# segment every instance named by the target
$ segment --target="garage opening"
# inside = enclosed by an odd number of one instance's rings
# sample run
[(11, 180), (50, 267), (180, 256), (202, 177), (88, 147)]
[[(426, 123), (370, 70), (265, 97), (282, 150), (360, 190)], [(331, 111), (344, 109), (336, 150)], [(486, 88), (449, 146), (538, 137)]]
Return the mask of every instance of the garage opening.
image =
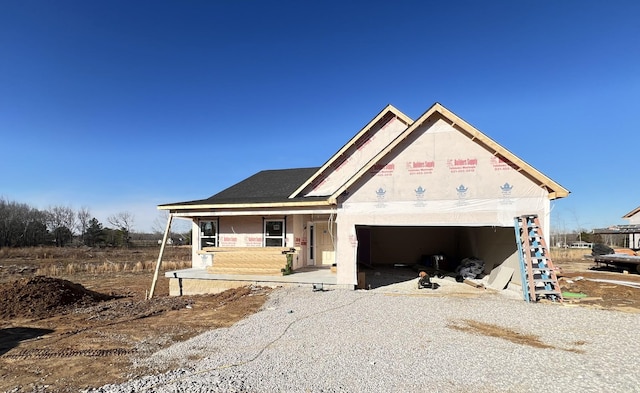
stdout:
[(513, 227), (465, 226), (380, 226), (356, 225), (356, 231), (358, 242), (357, 257), (358, 271), (375, 271), (384, 272), (390, 282), (406, 280), (407, 276), (415, 277), (418, 271), (428, 269), (433, 271), (437, 268), (441, 273), (450, 275), (455, 274), (457, 268), (467, 257), (482, 260), (484, 267), (482, 275), (490, 273), (492, 269), (500, 265), (518, 268), (517, 246)]

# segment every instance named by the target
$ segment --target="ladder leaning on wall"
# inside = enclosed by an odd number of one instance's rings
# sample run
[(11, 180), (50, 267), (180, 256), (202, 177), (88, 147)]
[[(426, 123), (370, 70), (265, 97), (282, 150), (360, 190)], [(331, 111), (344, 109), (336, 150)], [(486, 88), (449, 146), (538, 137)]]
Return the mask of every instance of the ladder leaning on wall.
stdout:
[(556, 272), (549, 254), (548, 250), (539, 221), (538, 216), (533, 214), (514, 217), (514, 223), (516, 240), (518, 247), (524, 300), (528, 302), (536, 302), (542, 299), (563, 302), (562, 293), (557, 278)]

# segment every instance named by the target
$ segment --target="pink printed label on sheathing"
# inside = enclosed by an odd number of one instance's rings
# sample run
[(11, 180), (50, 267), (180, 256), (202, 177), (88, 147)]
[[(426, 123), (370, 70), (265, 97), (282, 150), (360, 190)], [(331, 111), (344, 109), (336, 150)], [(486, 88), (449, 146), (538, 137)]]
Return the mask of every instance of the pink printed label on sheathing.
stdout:
[(376, 164), (371, 168), (370, 173), (371, 175), (380, 176), (391, 176), (395, 170), (395, 164), (391, 163), (387, 164)]
[(410, 175), (416, 175), (429, 174), (433, 173), (435, 166), (435, 161), (411, 161), (406, 163), (406, 169)]
[(514, 164), (509, 161), (508, 160), (497, 157), (493, 156), (495, 157), (491, 157), (491, 164), (495, 171), (509, 170), (514, 168)]
[(447, 165), (451, 173), (475, 172), (478, 162), (478, 158), (464, 158), (466, 159), (458, 158), (453, 159), (447, 159)]
[(237, 245), (238, 238), (234, 236), (222, 236), (220, 240), (220, 246), (223, 247), (233, 247)]
[(254, 246), (257, 247), (261, 247), (262, 245), (262, 237), (260, 236), (245, 236), (244, 241), (245, 239), (245, 246), (249, 246), (250, 247)]

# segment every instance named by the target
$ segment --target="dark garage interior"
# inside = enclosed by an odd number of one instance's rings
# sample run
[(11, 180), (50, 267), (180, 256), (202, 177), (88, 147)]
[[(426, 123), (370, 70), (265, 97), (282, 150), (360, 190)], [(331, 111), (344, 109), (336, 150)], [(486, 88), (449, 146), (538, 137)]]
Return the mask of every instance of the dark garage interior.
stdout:
[(443, 271), (453, 271), (463, 259), (473, 257), (483, 260), (485, 264), (485, 273), (489, 273), (493, 267), (500, 265), (517, 251), (514, 227), (496, 227), (484, 226), (480, 227), (448, 226), (379, 226), (357, 225), (356, 230), (358, 241), (357, 254), (359, 269), (381, 269), (399, 267), (412, 267), (416, 265), (432, 266), (434, 256), (439, 255), (445, 258), (438, 258), (439, 269)]

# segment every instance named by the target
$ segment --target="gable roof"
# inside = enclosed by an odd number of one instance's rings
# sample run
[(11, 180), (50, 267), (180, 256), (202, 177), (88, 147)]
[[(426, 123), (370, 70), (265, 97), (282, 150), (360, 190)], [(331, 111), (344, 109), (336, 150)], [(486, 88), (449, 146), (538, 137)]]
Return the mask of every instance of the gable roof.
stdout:
[(378, 162), (389, 153), (413, 132), (421, 126), (425, 122), (435, 118), (441, 118), (449, 122), (450, 125), (460, 131), (472, 140), (491, 152), (497, 157), (508, 163), (515, 169), (548, 191), (550, 199), (562, 198), (568, 196), (569, 191), (527, 163), (459, 117), (438, 103), (436, 103), (430, 108), (364, 166), (339, 188), (333, 194), (330, 198), (330, 202), (335, 202), (338, 196), (340, 195), (364, 175)]
[[(568, 196), (569, 191), (542, 173), (438, 103), (436, 103), (415, 121), (414, 121), (391, 105), (387, 106), (363, 128), (321, 167), (272, 170), (262, 171), (206, 199), (159, 205), (159, 209), (236, 208), (263, 206), (304, 205), (336, 205), (338, 197), (363, 176), (378, 162), (393, 151), (399, 144), (424, 123), (432, 120), (443, 119), (467, 137), (484, 148), (541, 187), (548, 191), (550, 200)], [(338, 160), (374, 126), (390, 117), (395, 117), (409, 126), (358, 170), (331, 195), (306, 197), (300, 193), (314, 181), (331, 169), (332, 164)], [(640, 211), (640, 207), (628, 214), (632, 215)]]
[(311, 202), (326, 201), (327, 197), (295, 198), (288, 198), (292, 191), (317, 171), (317, 167), (302, 168), (261, 171), (206, 199), (160, 205), (159, 208), (202, 208), (225, 205), (274, 204), (292, 202), (298, 203), (304, 201)]
[(361, 139), (365, 137), (366, 133), (381, 121), (384, 122), (389, 121), (390, 118), (397, 118), (408, 126), (413, 123), (412, 119), (400, 111), (392, 105), (389, 104), (384, 108), (336, 153), (305, 182), (298, 187), (289, 197), (295, 197), (311, 184), (325, 173), (331, 170), (332, 165), (341, 159), (341, 158), (349, 149), (351, 147), (357, 144)]

